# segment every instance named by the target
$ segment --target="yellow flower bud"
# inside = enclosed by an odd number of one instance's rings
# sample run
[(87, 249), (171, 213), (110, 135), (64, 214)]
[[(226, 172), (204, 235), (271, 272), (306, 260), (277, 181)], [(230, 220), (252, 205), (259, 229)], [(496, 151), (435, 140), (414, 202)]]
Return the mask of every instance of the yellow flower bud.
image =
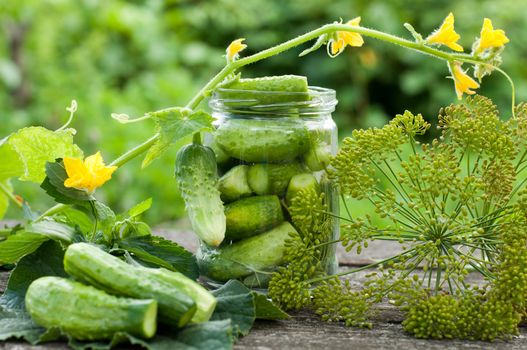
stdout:
[(239, 52), (243, 51), (247, 46), (248, 45), (242, 43), (245, 39), (246, 38), (242, 38), (232, 41), (231, 44), (227, 47), (226, 52), (227, 60), (229, 61), (233, 61), (234, 59), (238, 57)]

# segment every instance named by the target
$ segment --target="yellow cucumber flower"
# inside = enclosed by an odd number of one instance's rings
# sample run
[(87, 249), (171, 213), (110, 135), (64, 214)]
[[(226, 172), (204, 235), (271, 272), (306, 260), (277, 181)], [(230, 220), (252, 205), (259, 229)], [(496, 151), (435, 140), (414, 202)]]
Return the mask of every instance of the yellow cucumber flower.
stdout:
[(65, 157), (63, 160), (66, 172), (68, 177), (64, 182), (65, 187), (73, 188), (86, 191), (89, 193), (93, 193), (95, 189), (101, 186), (111, 178), (112, 174), (117, 168), (116, 166), (106, 166), (99, 151), (95, 155), (88, 156), (83, 162), (82, 159)]
[(245, 39), (246, 38), (242, 38), (232, 41), (231, 44), (227, 47), (226, 52), (226, 56), (228, 61), (231, 62), (236, 58), (238, 57), (239, 52), (243, 51), (247, 46), (248, 45), (242, 43)]
[(461, 63), (455, 62), (453, 64), (449, 64), (449, 68), (451, 72), (455, 85), (455, 89), (458, 99), (462, 98), (463, 93), (472, 94), (476, 93), (470, 89), (477, 89), (480, 85), (476, 81), (466, 74), (467, 73), (461, 69)]
[[(361, 35), (357, 33), (342, 31), (338, 31), (336, 34), (336, 39), (331, 39), (328, 44), (329, 44), (329, 48), (330, 56), (335, 57), (343, 51), (347, 45), (355, 47), (360, 47), (363, 45), (364, 41)], [(353, 26), (359, 26), (362, 17), (357, 17), (345, 23), (346, 25)]]
[(489, 48), (500, 47), (504, 45), (509, 42), (509, 40), (504, 31), (500, 29), (494, 29), (491, 20), (485, 17), (483, 24), (480, 34), (480, 38), (476, 48), (476, 52), (480, 52), (484, 50)]
[(456, 42), (460, 39), (460, 35), (455, 32), (454, 27), (454, 14), (450, 13), (445, 19), (439, 29), (437, 29), (433, 32), (426, 38), (426, 42), (430, 44), (446, 45), (450, 48), (455, 51), (463, 51), (463, 47)]

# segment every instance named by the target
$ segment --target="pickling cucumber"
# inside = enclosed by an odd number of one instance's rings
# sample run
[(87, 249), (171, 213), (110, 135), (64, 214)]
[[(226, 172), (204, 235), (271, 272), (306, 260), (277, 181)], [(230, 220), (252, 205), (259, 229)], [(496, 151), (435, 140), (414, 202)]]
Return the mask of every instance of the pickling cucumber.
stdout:
[(255, 272), (271, 271), (283, 263), (285, 245), (285, 241), (289, 238), (289, 234), (297, 231), (289, 222), (285, 222), (267, 232), (227, 245), (212, 249), (203, 245), (200, 248), (197, 253), (197, 259), (201, 274), (207, 277), (220, 282), (224, 282), (230, 279), (239, 279), (250, 275)]
[(268, 196), (255, 196), (241, 199), (225, 206), (225, 213), (227, 221), (226, 238), (232, 240), (237, 240), (248, 237), (266, 231), (282, 222), (284, 218), (280, 201), (278, 197), (273, 194)]
[(158, 301), (160, 321), (170, 325), (183, 326), (192, 320), (197, 308), (196, 303), (191, 296), (187, 295), (186, 290), (180, 286), (184, 284), (195, 285), (197, 282), (183, 276), (180, 283), (170, 283), (164, 278), (160, 278), (158, 273), (153, 269), (131, 265), (105, 252), (96, 246), (86, 243), (76, 243), (69, 246), (64, 257), (64, 267), (66, 272), (78, 280), (94, 286), (111, 294), (141, 299), (154, 299)]
[(216, 131), (216, 143), (230, 156), (244, 161), (260, 163), (262, 162), (279, 163), (289, 162), (305, 153), (309, 148), (309, 138), (307, 129), (301, 119), (290, 119), (276, 120), (271, 123), (267, 120), (263, 119), (228, 119)]
[(247, 177), (248, 165), (240, 165), (232, 168), (225, 174), (220, 178), (219, 183), (219, 188), (221, 195), (221, 199), (225, 202), (231, 202), (244, 197), (250, 196), (253, 193), (247, 181)]
[(101, 290), (74, 281), (59, 277), (48, 276), (37, 279), (30, 284), (25, 297), (26, 309), (36, 323), (47, 328), (57, 327), (66, 332), (74, 338), (80, 340), (96, 340), (111, 339), (116, 332), (127, 332), (138, 337), (147, 338), (153, 337), (156, 331), (157, 302), (152, 299), (145, 299), (141, 300), (118, 297), (108, 294)]
[(320, 193), (320, 186), (316, 178), (313, 174), (309, 173), (305, 173), (301, 174), (298, 174), (292, 177), (290, 181), (287, 189), (286, 198), (286, 202), (289, 206), (293, 198), (298, 195), (301, 190), (309, 190), (311, 189), (315, 191), (315, 193)]
[(199, 323), (208, 321), (214, 312), (217, 302), (217, 300), (214, 295), (198, 283), (191, 280), (179, 272), (175, 272), (160, 268), (161, 269), (148, 269), (149, 273), (168, 283), (173, 286), (177, 286), (180, 290), (193, 299), (197, 306), (196, 312), (195, 313), (191, 320), (192, 323)]
[(226, 222), (223, 205), (220, 197), (220, 193), (217, 187), (218, 179), (216, 157), (212, 149), (206, 146), (199, 144), (190, 144), (180, 149), (177, 154), (176, 159), (175, 173), (181, 194), (184, 200), (187, 212), (193, 229), (200, 239), (206, 243), (213, 246), (217, 246), (223, 241), (225, 234)]
[(247, 175), (247, 180), (250, 187), (255, 193), (260, 195), (273, 194), (280, 196), (284, 195), (290, 180), (294, 175), (305, 172), (305, 168), (298, 162), (291, 162), (293, 163), (279, 164), (267, 164), (263, 163), (251, 165), (248, 170)]
[(222, 99), (239, 100), (254, 100), (259, 105), (267, 105), (291, 102), (305, 101), (310, 99), (308, 91), (308, 85), (307, 78), (303, 76), (291, 75), (283, 75), (281, 76), (271, 76), (249, 79), (236, 79), (221, 86), (218, 92)]

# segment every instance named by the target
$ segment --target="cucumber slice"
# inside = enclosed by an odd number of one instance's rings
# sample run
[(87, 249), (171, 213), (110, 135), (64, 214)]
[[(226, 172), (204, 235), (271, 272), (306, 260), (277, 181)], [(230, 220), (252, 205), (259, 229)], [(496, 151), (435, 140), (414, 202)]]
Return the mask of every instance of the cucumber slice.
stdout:
[(248, 165), (240, 165), (232, 168), (224, 175), (220, 178), (219, 183), (219, 189), (221, 194), (221, 198), (224, 203), (232, 202), (243, 197), (247, 197), (251, 195), (252, 191), (248, 183), (247, 179)]
[(250, 166), (247, 175), (247, 180), (250, 187), (254, 192), (260, 195), (274, 194), (280, 196), (284, 195), (290, 180), (293, 176), (304, 172), (305, 168), (298, 162), (292, 162), (294, 163), (280, 164), (269, 164), (261, 163)]
[(302, 190), (306, 190), (313, 189), (316, 193), (320, 193), (320, 186), (316, 178), (313, 174), (309, 173), (304, 173), (302, 174), (298, 174), (292, 177), (287, 189), (286, 200), (286, 204), (290, 205), (293, 198)]
[(329, 165), (332, 154), (331, 150), (331, 146), (324, 142), (318, 142), (310, 148), (308, 152), (304, 156), (304, 162), (310, 170), (314, 171), (318, 171), (323, 170)]
[(201, 274), (216, 281), (224, 282), (230, 279), (237, 279), (245, 277), (257, 272), (273, 270), (284, 262), (283, 258), (285, 247), (285, 242), (289, 237), (290, 233), (296, 232), (295, 228), (288, 222), (284, 222), (270, 231), (218, 248), (210, 248), (204, 245), (201, 246), (197, 253), (197, 259)]
[[(222, 86), (218, 91), (222, 99), (237, 100), (253, 100), (254, 104), (263, 105), (268, 105), (309, 100), (308, 85), (307, 78), (303, 76), (289, 75), (284, 75), (280, 76), (272, 76), (249, 79), (242, 79), (234, 80)], [(233, 100), (232, 104), (237, 104)]]
[(282, 222), (284, 218), (279, 197), (272, 195), (268, 196), (257, 196), (241, 199), (225, 206), (225, 213), (227, 221), (226, 239), (237, 240), (249, 237), (268, 230)]

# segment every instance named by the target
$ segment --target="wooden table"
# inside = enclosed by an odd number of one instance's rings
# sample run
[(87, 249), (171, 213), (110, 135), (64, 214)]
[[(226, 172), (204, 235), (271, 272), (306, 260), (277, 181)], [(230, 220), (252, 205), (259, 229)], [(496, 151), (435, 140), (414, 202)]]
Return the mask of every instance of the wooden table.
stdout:
[[(305, 350), (312, 349), (345, 350), (356, 349), (364, 350), (375, 349), (402, 349), (407, 350), (424, 349), (527, 349), (527, 329), (522, 326), (520, 336), (509, 342), (499, 341), (492, 343), (468, 341), (424, 340), (416, 339), (404, 333), (401, 325), (402, 315), (396, 308), (388, 304), (381, 304), (374, 320), (374, 326), (372, 330), (346, 327), (339, 323), (323, 323), (314, 315), (307, 312), (292, 313), (292, 319), (280, 321), (257, 321), (253, 329), (249, 335), (239, 340), (234, 349), (300, 349)], [(364, 264), (391, 254), (397, 250), (397, 245), (375, 243), (359, 257), (340, 250), (338, 253), (342, 268)], [(195, 250), (197, 243), (193, 235), (184, 230), (178, 230), (158, 228), (155, 233), (176, 241), (191, 250)], [(50, 343), (32, 347), (24, 343), (13, 341), (0, 344), (0, 350), (49, 350), (54, 349), (61, 350), (69, 349), (64, 343)], [(366, 271), (359, 274), (354, 274), (351, 279), (359, 287), (365, 276), (370, 271)], [(0, 293), (4, 290), (8, 274), (0, 271)]]

